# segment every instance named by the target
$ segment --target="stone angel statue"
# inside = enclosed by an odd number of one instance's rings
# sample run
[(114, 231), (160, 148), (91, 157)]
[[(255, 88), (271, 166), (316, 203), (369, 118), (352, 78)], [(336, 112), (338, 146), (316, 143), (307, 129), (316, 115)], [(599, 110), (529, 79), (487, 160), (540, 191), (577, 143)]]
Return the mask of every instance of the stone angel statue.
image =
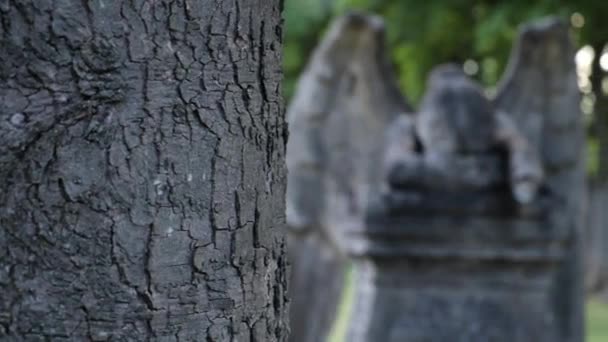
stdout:
[[(454, 210), (449, 214), (482, 215), (495, 216), (526, 217), (520, 209), (538, 205), (543, 218), (537, 224), (545, 236), (535, 240), (519, 232), (500, 231), (497, 227), (486, 227), (485, 232), (500, 232), (511, 250), (510, 254), (500, 255), (503, 261), (516, 264), (535, 253), (549, 265), (554, 261), (558, 265), (545, 268), (550, 279), (542, 292), (538, 306), (546, 319), (535, 321), (532, 314), (512, 318), (518, 325), (518, 330), (507, 324), (502, 328), (494, 322), (478, 322), (481, 327), (487, 325), (500, 332), (497, 341), (582, 341), (583, 296), (580, 237), (585, 186), (583, 149), (584, 139), (574, 61), (574, 51), (566, 24), (555, 18), (548, 18), (522, 26), (506, 70), (494, 94), (489, 96), (474, 80), (469, 78), (455, 65), (439, 65), (430, 74), (425, 95), (416, 114), (397, 118), (387, 132), (387, 142), (383, 166), (388, 184), (384, 204), (373, 215), (402, 215), (406, 208), (416, 215)], [(382, 307), (354, 316), (349, 341), (390, 340), (406, 340), (414, 334), (430, 340), (445, 340), (438, 337), (442, 329), (419, 329), (414, 325), (393, 331), (389, 337), (383, 322), (390, 318), (381, 315)], [(402, 196), (409, 191), (416, 193), (416, 189), (437, 194), (470, 193), (469, 199), (484, 199), (475, 203), (447, 203), (449, 199), (441, 198), (435, 202), (420, 201), (414, 196)], [(482, 327), (472, 336), (462, 329), (445, 327), (443, 331), (452, 341), (492, 340)], [(493, 190), (506, 188), (511, 193), (511, 203), (493, 202), (480, 196), (484, 193), (501, 193)], [(520, 298), (526, 293), (517, 291), (496, 306), (500, 311), (508, 312), (513, 306), (511, 298)], [(365, 242), (377, 251), (386, 246), (382, 240), (373, 240), (379, 234), (371, 229)], [(483, 260), (475, 251), (485, 248), (481, 237), (470, 254)], [(383, 289), (371, 283), (372, 291), (382, 297)], [(416, 321), (407, 313), (402, 313), (402, 321)], [(395, 298), (375, 298), (379, 302), (396, 302)], [(416, 238), (411, 238), (400, 246), (416, 244)], [(362, 330), (360, 322), (376, 321)], [(433, 236), (438, 242), (450, 234), (449, 228), (443, 237)], [(526, 250), (526, 243), (532, 243), (536, 249)], [(415, 234), (430, 234), (421, 227)], [(550, 247), (551, 253), (543, 252), (543, 244)], [(374, 259), (373, 253), (367, 252), (364, 258)], [(399, 245), (392, 236), (391, 246)], [(540, 197), (549, 200), (541, 206)], [(438, 321), (451, 321), (440, 315)], [(496, 237), (484, 236), (489, 242)], [(456, 297), (452, 305), (459, 306)], [(554, 251), (559, 257), (551, 259)], [(501, 268), (497, 267), (492, 272), (499, 272)]]
[[(495, 105), (484, 93), (483, 88), (467, 76), (458, 65), (448, 64), (436, 67), (431, 73), (427, 85), (427, 90), (420, 107), (414, 118), (406, 117), (400, 118), (389, 131), (389, 142), (386, 166), (390, 168), (388, 178), (393, 186), (430, 187), (455, 190), (461, 188), (486, 188), (500, 181), (503, 175), (502, 170), (487, 170), (496, 163), (483, 163), (488, 160), (475, 157), (482, 155), (490, 155), (502, 152), (507, 155), (509, 167), (508, 176), (514, 199), (523, 204), (531, 202), (543, 181), (543, 172), (539, 152), (520, 131), (514, 119)], [(422, 150), (416, 150), (416, 141)]]
[[(290, 255), (293, 266), (291, 284), (291, 341), (320, 341), (328, 334), (335, 315), (343, 282), (348, 240), (342, 237), (345, 232), (362, 229), (372, 208), (384, 198), (402, 188), (439, 189), (443, 191), (480, 190), (499, 187), (509, 189), (513, 207), (525, 207), (535, 202), (541, 192), (548, 192), (567, 205), (562, 215), (570, 227), (572, 242), (567, 260), (560, 267), (559, 276), (570, 281), (555, 281), (552, 307), (562, 323), (560, 335), (576, 340), (581, 333), (582, 288), (576, 278), (580, 260), (577, 233), (582, 216), (581, 200), (584, 189), (584, 170), (581, 152), (584, 143), (572, 47), (565, 24), (555, 19), (547, 19), (524, 26), (520, 33), (505, 73), (494, 95), (490, 96), (456, 65), (440, 65), (430, 73), (426, 93), (417, 111), (413, 110), (399, 90), (387, 56), (382, 20), (377, 17), (358, 13), (350, 13), (335, 20), (312, 56), (299, 81), (287, 114), (290, 133), (287, 148), (288, 183), (287, 192), (287, 219), (290, 236)], [(366, 335), (367, 340), (388, 340), (382, 336)], [(368, 307), (363, 315), (373, 315), (374, 307)]]

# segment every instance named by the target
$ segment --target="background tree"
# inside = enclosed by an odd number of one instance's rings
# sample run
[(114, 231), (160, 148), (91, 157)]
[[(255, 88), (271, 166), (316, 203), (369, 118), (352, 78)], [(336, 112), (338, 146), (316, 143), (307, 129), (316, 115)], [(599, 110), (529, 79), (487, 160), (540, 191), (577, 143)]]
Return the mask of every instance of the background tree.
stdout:
[(286, 338), (284, 227), (285, 173), (284, 158), (286, 131), (281, 94), (281, 8), (279, 0), (197, 1), (165, 1), (30, 0), (24, 1), (0, 1), (0, 214), (0, 340), (49, 340), (278, 341)]

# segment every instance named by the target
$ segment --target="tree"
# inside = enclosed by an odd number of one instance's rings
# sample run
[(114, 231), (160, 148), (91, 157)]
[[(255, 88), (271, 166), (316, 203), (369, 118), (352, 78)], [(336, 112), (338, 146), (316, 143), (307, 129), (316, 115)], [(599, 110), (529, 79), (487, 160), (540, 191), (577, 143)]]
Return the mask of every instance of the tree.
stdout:
[(278, 341), (286, 338), (284, 219), (286, 129), (281, 96), (281, 5), (279, 0), (195, 1), (47, 1), (0, 1), (0, 287), (0, 340), (63, 340)]

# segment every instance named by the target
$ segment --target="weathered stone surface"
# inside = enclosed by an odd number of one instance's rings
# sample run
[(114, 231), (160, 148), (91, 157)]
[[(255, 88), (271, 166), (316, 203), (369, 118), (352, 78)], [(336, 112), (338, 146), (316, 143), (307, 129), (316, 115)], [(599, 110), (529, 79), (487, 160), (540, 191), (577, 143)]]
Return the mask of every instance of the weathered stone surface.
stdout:
[(329, 32), (315, 51), (311, 60), (298, 83), (296, 93), (287, 113), (290, 135), (287, 147), (288, 183), (287, 195), (288, 199), (287, 207), (288, 221), (292, 228), (339, 225), (342, 221), (360, 217), (371, 194), (379, 189), (384, 180), (382, 171), (378, 166), (382, 163), (384, 143), (382, 138), (388, 126), (398, 115), (408, 111), (408, 106), (399, 94), (384, 51), (384, 28), (380, 18), (354, 13), (336, 19)]
[(508, 184), (507, 177), (507, 164), (502, 155), (494, 153), (478, 156), (460, 156), (456, 158), (450, 155), (440, 156), (414, 153), (405, 157), (395, 160), (387, 173), (387, 181), (392, 188), (423, 189), (438, 188), (448, 191), (455, 191), (460, 189), (471, 190), (469, 189), (486, 190), (492, 188), (507, 188)]
[[(355, 307), (347, 341), (517, 341), (582, 341), (582, 299), (579, 238), (582, 209), (579, 203), (585, 189), (580, 148), (582, 136), (572, 48), (565, 25), (553, 18), (524, 27), (513, 53), (510, 67), (495, 99), (486, 99), (474, 85), (458, 76), (458, 71), (443, 67), (431, 76), (430, 89), (415, 120), (400, 119), (389, 133), (386, 161), (388, 190), (368, 205), (365, 224), (347, 229), (349, 254), (354, 257), (357, 275)], [(566, 145), (574, 147), (561, 151), (554, 151)]]
[(346, 256), (333, 245), (327, 241), (327, 237), (320, 234), (308, 234), (304, 236), (292, 236), (289, 242), (289, 255), (292, 265), (292, 271), (289, 288), (290, 306), (290, 324), (291, 330), (290, 341), (324, 341), (333, 326), (344, 283), (347, 261)]
[(288, 111), (290, 135), (287, 147), (288, 183), (287, 194), (287, 220), (292, 237), (290, 246), (293, 266), (290, 289), (293, 297), (291, 312), (291, 341), (322, 341), (331, 327), (340, 295), (346, 261), (342, 249), (341, 231), (347, 226), (361, 225), (368, 200), (380, 188), (384, 178), (380, 165), (383, 159), (383, 135), (388, 126), (397, 115), (407, 111), (408, 107), (398, 91), (385, 54), (384, 27), (380, 18), (354, 13), (336, 19), (317, 49), (299, 81), (295, 95)]
[(584, 134), (580, 109), (580, 96), (577, 85), (574, 61), (574, 48), (569, 36), (567, 25), (555, 19), (546, 19), (524, 27), (515, 46), (503, 80), (499, 85), (495, 102), (496, 107), (512, 117), (529, 141), (540, 151), (545, 172), (547, 190), (561, 200), (566, 202), (564, 219), (572, 232), (571, 246), (559, 269), (553, 282), (553, 307), (556, 312), (561, 325), (560, 337), (566, 341), (581, 341), (584, 335), (583, 322), (584, 293), (583, 278), (582, 234), (584, 221), (585, 169), (583, 154)]
[[(523, 204), (533, 200), (543, 179), (543, 173), (538, 150), (521, 134), (512, 118), (496, 110), (492, 101), (486, 97), (480, 86), (464, 74), (460, 67), (452, 64), (437, 66), (431, 73), (428, 83), (428, 87), (419, 110), (416, 114), (414, 127), (416, 136), (421, 145), (419, 150), (403, 150), (400, 157), (394, 153), (390, 154), (393, 164), (397, 163), (410, 179), (410, 184), (420, 183), (440, 187), (456, 187), (469, 184), (480, 186), (487, 186), (488, 177), (495, 177), (496, 171), (491, 170), (479, 172), (469, 166), (465, 173), (461, 174), (464, 169), (453, 162), (459, 155), (495, 154), (504, 153), (508, 161), (508, 181), (515, 199)], [(408, 170), (398, 163), (400, 159), (406, 163), (421, 170)], [(396, 173), (394, 169), (389, 169), (389, 179)], [(388, 147), (389, 151), (397, 150), (397, 147)], [(394, 134), (389, 134), (389, 138), (394, 138)], [(480, 164), (477, 168), (485, 166)]]
[(365, 227), (348, 231), (350, 255), (355, 258), (357, 277), (355, 303), (348, 341), (407, 341), (411, 340), (448, 341), (560, 341), (561, 325), (559, 314), (553, 306), (552, 290), (559, 265), (568, 256), (572, 230), (563, 216), (564, 203), (547, 194), (523, 208), (513, 200), (507, 189), (482, 192), (443, 192), (431, 189), (417, 190), (393, 189), (369, 215)]
[[(548, 342), (559, 341), (556, 316), (547, 310), (548, 299), (546, 287), (551, 280), (545, 270), (537, 268), (505, 265), (501, 262), (471, 268), (471, 263), (450, 262), (442, 260), (439, 267), (436, 263), (427, 262), (400, 264), (398, 269), (384, 269), (380, 272), (370, 264), (362, 264), (357, 271), (357, 293), (352, 324), (347, 341), (385, 341), (389, 342), (412, 341), (453, 341), (458, 342), (481, 341), (531, 341)], [(483, 274), (495, 274), (496, 266), (501, 265), (501, 277), (478, 278)], [(521, 276), (523, 274), (533, 274), (535, 278)], [(371, 309), (374, 315), (366, 315)]]

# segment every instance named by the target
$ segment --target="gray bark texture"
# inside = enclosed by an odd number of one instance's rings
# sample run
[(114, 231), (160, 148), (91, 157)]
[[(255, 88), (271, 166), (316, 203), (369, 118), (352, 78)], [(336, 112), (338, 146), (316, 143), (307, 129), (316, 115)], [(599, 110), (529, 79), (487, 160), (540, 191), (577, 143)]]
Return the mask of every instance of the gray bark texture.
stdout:
[(293, 300), (291, 307), (291, 342), (315, 342), (324, 340), (332, 326), (341, 294), (346, 260), (343, 253), (341, 232), (347, 227), (361, 225), (367, 203), (384, 181), (380, 166), (382, 160), (384, 131), (395, 117), (409, 108), (399, 93), (385, 50), (384, 26), (380, 18), (351, 12), (333, 22), (327, 34), (315, 51), (298, 84), (296, 93), (287, 113), (290, 137), (287, 147), (287, 165), (289, 170), (287, 196), (287, 220), (291, 235), (290, 253), (293, 264), (290, 289)]
[(194, 1), (2, 0), (0, 10), (0, 341), (75, 341), (86, 340), (141, 341), (286, 341), (286, 254), (283, 235), (286, 173), (284, 164), (286, 133), (281, 96), (281, 0)]

